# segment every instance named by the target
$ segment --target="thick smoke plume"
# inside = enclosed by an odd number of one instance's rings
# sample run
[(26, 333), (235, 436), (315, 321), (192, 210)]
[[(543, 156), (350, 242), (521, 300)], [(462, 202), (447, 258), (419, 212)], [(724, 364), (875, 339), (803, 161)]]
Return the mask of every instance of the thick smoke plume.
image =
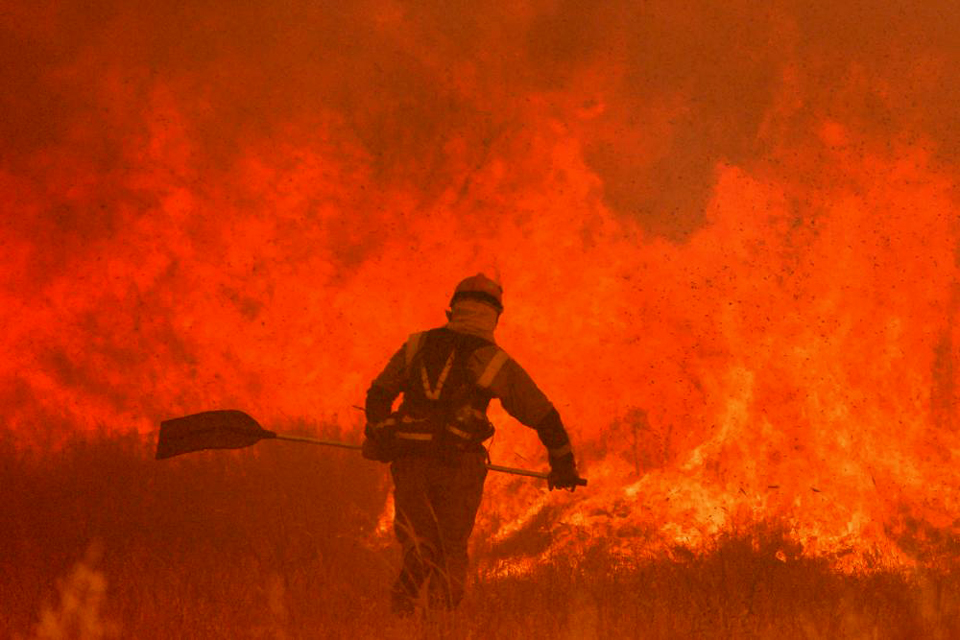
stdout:
[[(584, 503), (558, 502), (571, 521), (598, 531), (628, 527), (692, 545), (741, 520), (786, 518), (811, 553), (878, 549), (893, 561), (924, 561), (957, 533), (957, 387), (960, 232), (956, 189), (960, 152), (959, 13), (951, 3), (667, 3), (525, 2), (505, 7), (449, 2), (111, 3), (52, 2), (8, 5), (0, 14), (0, 309), (0, 402), (5, 424), (27, 442), (32, 434), (93, 428), (153, 430), (160, 419), (209, 408), (240, 407), (266, 422), (318, 417), (356, 428), (349, 406), (408, 332), (442, 322), (442, 308), (458, 278), (481, 269), (500, 273), (507, 293), (501, 340), (557, 403), (599, 488)], [(501, 417), (494, 455), (505, 461), (541, 460), (534, 437)], [(532, 490), (496, 504), (497, 521), (520, 526), (551, 501)]]

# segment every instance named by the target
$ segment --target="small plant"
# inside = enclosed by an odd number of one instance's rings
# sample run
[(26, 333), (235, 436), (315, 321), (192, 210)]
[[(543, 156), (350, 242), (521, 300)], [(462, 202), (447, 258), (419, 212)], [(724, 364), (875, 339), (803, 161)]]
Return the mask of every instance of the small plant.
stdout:
[(59, 581), (59, 602), (55, 607), (43, 607), (34, 637), (39, 640), (59, 640), (67, 638), (75, 638), (79, 640), (99, 640), (104, 638), (119, 637), (119, 626), (102, 617), (101, 608), (105, 600), (107, 581), (103, 572), (96, 569), (102, 556), (102, 545), (95, 543), (90, 545), (83, 559), (77, 563), (68, 575)]

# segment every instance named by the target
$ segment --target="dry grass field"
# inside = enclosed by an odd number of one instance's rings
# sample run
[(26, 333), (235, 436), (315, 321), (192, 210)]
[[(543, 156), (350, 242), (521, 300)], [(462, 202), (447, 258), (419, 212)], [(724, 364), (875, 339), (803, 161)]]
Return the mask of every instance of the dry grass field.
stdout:
[(731, 536), (705, 555), (671, 553), (672, 558), (640, 563), (620, 561), (605, 552), (602, 540), (525, 574), (492, 573), (495, 550), (486, 544), (475, 559), (480, 573), (458, 613), (401, 620), (390, 615), (385, 592), (399, 559), (396, 548), (375, 532), (388, 482), (383, 469), (349, 453), (272, 442), (239, 452), (204, 452), (160, 462), (152, 460), (152, 443), (136, 436), (94, 436), (71, 441), (55, 452), (16, 448), (8, 433), (0, 444), (0, 638), (409, 638), (960, 638), (960, 571), (948, 569), (903, 573), (877, 571), (854, 576), (833, 572), (825, 561), (803, 559), (784, 562), (774, 556), (785, 542), (772, 532)]

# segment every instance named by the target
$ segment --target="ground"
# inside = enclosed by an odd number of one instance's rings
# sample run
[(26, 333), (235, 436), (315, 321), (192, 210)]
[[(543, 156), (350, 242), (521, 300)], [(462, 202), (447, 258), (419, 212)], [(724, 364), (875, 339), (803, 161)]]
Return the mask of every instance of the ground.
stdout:
[[(0, 442), (0, 505), (3, 548), (0, 563), (0, 637), (243, 638), (423, 638), (960, 638), (960, 571), (951, 567), (895, 572), (878, 570), (855, 574), (834, 572), (826, 560), (776, 557), (785, 544), (783, 531), (768, 527), (729, 535), (706, 554), (690, 554), (676, 548), (661, 558), (639, 562), (611, 555), (599, 539), (521, 572), (504, 571), (504, 553), (480, 543), (475, 559), (477, 575), (459, 612), (400, 620), (390, 615), (386, 590), (399, 562), (396, 546), (376, 531), (389, 481), (383, 469), (352, 453), (271, 442), (240, 451), (203, 452), (160, 462), (153, 460), (150, 437), (94, 435), (72, 440), (56, 451), (23, 448), (8, 433)], [(549, 535), (548, 523), (528, 536)]]

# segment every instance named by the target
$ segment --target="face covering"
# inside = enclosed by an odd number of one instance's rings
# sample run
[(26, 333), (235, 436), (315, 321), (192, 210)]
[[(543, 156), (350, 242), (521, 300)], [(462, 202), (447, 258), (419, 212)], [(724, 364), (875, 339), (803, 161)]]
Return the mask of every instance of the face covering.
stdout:
[(451, 330), (473, 335), (483, 338), (491, 342), (495, 342), (493, 333), (498, 321), (499, 314), (492, 306), (476, 300), (464, 299), (456, 302), (452, 307), (448, 316), (449, 321), (445, 327)]

